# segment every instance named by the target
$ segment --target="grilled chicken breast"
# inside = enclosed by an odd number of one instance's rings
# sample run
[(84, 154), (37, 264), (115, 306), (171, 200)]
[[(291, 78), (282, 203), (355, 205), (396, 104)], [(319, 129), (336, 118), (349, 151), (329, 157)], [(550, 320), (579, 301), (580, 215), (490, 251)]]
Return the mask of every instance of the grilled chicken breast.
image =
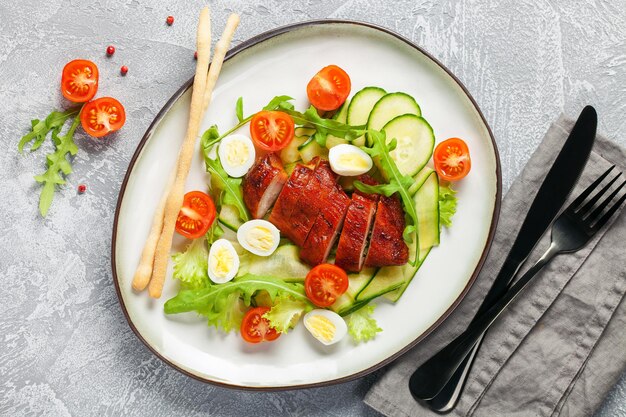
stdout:
[[(336, 253), (335, 264), (348, 271), (357, 272), (363, 268), (368, 240), (372, 228), (379, 195), (362, 193), (357, 190), (353, 193), (351, 202), (348, 208)], [(358, 178), (361, 182), (372, 185), (377, 184), (375, 180), (367, 175), (363, 175)]]
[(306, 186), (302, 188), (298, 199), (293, 205), (292, 211), (286, 219), (282, 219), (285, 229), (279, 229), (297, 245), (302, 247), (320, 211), (328, 205), (327, 197), (334, 188), (337, 178), (330, 168), (328, 161), (322, 160), (319, 162)]
[(368, 250), (364, 265), (378, 267), (396, 265), (404, 265), (408, 260), (408, 247), (402, 237), (405, 226), (405, 222), (404, 213), (400, 199), (395, 195), (390, 197), (380, 196), (378, 203)]
[(292, 240), (294, 240), (290, 233), (292, 229), (290, 225), (291, 214), (297, 206), (298, 201), (303, 191), (313, 176), (313, 172), (319, 161), (318, 157), (306, 165), (297, 164), (287, 182), (281, 191), (278, 197), (268, 220), (280, 230), (282, 235), (287, 237)]
[(254, 218), (262, 218), (273, 205), (282, 189), (288, 178), (283, 166), (281, 159), (274, 153), (269, 153), (260, 158), (244, 177), (242, 184), (244, 202)]
[(327, 204), (320, 211), (304, 243), (300, 252), (300, 256), (302, 260), (314, 266), (325, 262), (338, 236), (344, 222), (347, 210), (350, 203), (350, 199), (339, 185), (335, 184), (332, 190), (327, 197)]

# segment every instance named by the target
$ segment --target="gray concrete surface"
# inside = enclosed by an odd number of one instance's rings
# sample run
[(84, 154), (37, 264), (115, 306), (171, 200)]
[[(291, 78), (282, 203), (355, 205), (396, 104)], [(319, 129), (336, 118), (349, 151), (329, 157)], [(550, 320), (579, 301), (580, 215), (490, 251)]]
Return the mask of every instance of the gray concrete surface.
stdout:
[[(141, 415), (162, 416), (223, 415), (228, 416), (293, 415), (372, 416), (376, 414), (360, 401), (377, 374), (353, 382), (327, 388), (279, 393), (251, 393), (222, 389), (187, 378), (157, 360), (131, 332), (119, 308), (112, 282), (109, 256), (114, 208), (123, 175), (139, 139), (164, 102), (194, 72), (193, 42), (197, 13), (203, 1), (94, 0), (0, 1), (0, 288), (0, 415)], [(221, 28), (228, 12), (239, 11), (243, 20), (235, 39), (236, 43), (276, 26), (309, 19), (330, 17), (370, 21), (392, 29), (425, 47), (458, 75), (479, 103), (495, 133), (502, 159), (504, 184), (507, 189), (550, 124), (563, 111), (573, 116), (587, 103), (595, 105), (600, 116), (599, 130), (626, 146), (626, 4), (622, 1), (423, 1), (318, 0), (268, 1), (210, 0), (216, 28)], [(58, 193), (46, 220), (36, 214), (39, 189), (32, 176), (43, 170), (43, 152), (17, 156), (16, 143), (27, 130), (31, 118), (45, 116), (51, 108), (64, 105), (57, 88), (62, 65), (79, 56), (97, 61), (101, 71), (100, 93), (115, 96), (126, 104), (129, 120), (121, 133), (99, 141), (77, 134), (80, 150), (67, 186)], [(609, 395), (598, 416), (626, 416), (626, 376)], [(114, 44), (118, 50), (111, 59), (104, 56), (106, 45)], [(77, 196), (76, 185), (87, 183), (88, 193)], [(177, 19), (172, 27), (165, 26), (165, 17), (171, 14)], [(118, 75), (121, 64), (130, 67), (126, 78)]]

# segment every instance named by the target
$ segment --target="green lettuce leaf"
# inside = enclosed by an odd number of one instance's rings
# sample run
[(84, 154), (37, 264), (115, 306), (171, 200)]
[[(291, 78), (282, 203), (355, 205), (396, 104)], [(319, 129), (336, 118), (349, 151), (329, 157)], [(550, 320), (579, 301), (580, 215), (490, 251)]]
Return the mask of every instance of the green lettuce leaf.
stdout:
[(296, 325), (302, 314), (312, 310), (313, 306), (308, 300), (294, 299), (291, 297), (279, 297), (269, 311), (263, 317), (267, 319), (270, 323), (270, 326), (274, 328), (279, 332), (286, 333)]
[(207, 317), (209, 326), (214, 326), (227, 332), (236, 328), (240, 325), (242, 313), (246, 307), (250, 305), (252, 297), (259, 291), (266, 291), (273, 303), (278, 297), (308, 303), (303, 284), (299, 283), (288, 283), (280, 279), (269, 276), (262, 276), (247, 274), (224, 284), (210, 284), (204, 288), (192, 290), (182, 289), (177, 295), (166, 302), (164, 308), (165, 314), (172, 314), (195, 311)]
[(452, 189), (450, 184), (444, 186), (440, 185), (439, 190), (439, 207), (440, 227), (443, 226), (450, 227), (452, 224), (452, 216), (456, 213), (457, 205), (457, 199), (455, 195), (457, 191)]
[[(372, 147), (361, 146), (361, 148), (373, 158), (378, 158), (380, 169), (384, 177), (388, 179), (388, 184), (372, 185), (368, 185), (358, 181), (354, 181), (355, 188), (361, 192), (382, 194), (388, 197), (397, 192), (403, 204), (406, 216), (406, 226), (403, 235), (404, 239), (409, 243), (413, 243), (413, 237), (417, 241), (417, 236), (416, 229), (418, 220), (414, 201), (409, 190), (414, 181), (412, 177), (401, 174), (397, 166), (390, 153), (396, 146), (397, 142), (395, 138), (388, 143), (384, 132), (379, 132), (371, 129), (368, 133), (372, 143)], [(409, 261), (410, 265), (415, 265), (418, 261), (418, 251), (419, 245), (415, 244), (415, 257), (413, 261)]]
[(376, 320), (372, 316), (375, 306), (370, 304), (354, 312), (347, 316), (346, 320), (348, 328), (348, 332), (356, 343), (366, 342), (376, 337), (376, 333), (383, 331), (377, 324)]
[(173, 277), (181, 281), (182, 287), (186, 289), (197, 289), (206, 287), (209, 283), (209, 279), (207, 270), (208, 266), (208, 251), (204, 244), (204, 239), (194, 239), (184, 252), (177, 253), (172, 256), (173, 264)]

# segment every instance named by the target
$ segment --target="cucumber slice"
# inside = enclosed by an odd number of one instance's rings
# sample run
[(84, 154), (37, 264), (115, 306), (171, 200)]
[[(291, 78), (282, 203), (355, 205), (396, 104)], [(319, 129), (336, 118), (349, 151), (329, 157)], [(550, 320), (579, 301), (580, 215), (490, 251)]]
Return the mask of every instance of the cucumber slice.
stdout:
[(314, 134), (315, 133), (315, 129), (311, 127), (306, 127), (303, 126), (295, 128), (294, 133), (295, 136), (301, 137), (305, 136), (308, 137)]
[(236, 232), (243, 223), (240, 218), (238, 209), (232, 205), (222, 205), (218, 218), (218, 221), (223, 224), (227, 228)]
[[(347, 111), (346, 123), (352, 126), (366, 125), (372, 109), (375, 105), (386, 93), (386, 92), (383, 88), (369, 86), (371, 87), (366, 87), (357, 92), (351, 101)], [(362, 146), (365, 142), (364, 136), (361, 136), (352, 142), (357, 146)], [(355, 141), (361, 141), (362, 145), (357, 145)]]
[(409, 264), (405, 265), (404, 278), (404, 283), (395, 291), (385, 294), (385, 298), (395, 302), (399, 299), (406, 289), (431, 250), (433, 246), (439, 245), (439, 183), (437, 174), (432, 169), (428, 176), (414, 196), (414, 200), (418, 217), (419, 255), (418, 264), (414, 267)]
[(284, 168), (287, 175), (290, 176), (292, 173), (295, 167), (298, 163), (303, 162), (300, 160), (298, 160), (291, 163), (287, 164), (284, 165)]
[(408, 190), (411, 196), (414, 196), (415, 194), (423, 184), (434, 171), (430, 168), (429, 167), (425, 167), (415, 176), (413, 185), (410, 186)]
[[(337, 113), (332, 117), (332, 119), (346, 124), (349, 103), (347, 100), (341, 107)], [(349, 141), (343, 138), (334, 136), (329, 134), (326, 141), (326, 148), (329, 149), (340, 144), (349, 143)]]
[(364, 303), (394, 290), (402, 286), (405, 282), (404, 275), (404, 266), (389, 266), (380, 268), (376, 274), (363, 290), (356, 296), (356, 301), (360, 303)]
[(284, 165), (285, 164), (289, 164), (294, 162), (300, 160), (300, 153), (298, 150), (299, 147), (306, 142), (310, 138), (307, 136), (294, 136), (290, 143), (284, 148), (280, 151), (280, 157)]
[(356, 296), (364, 289), (374, 276), (376, 273), (376, 268), (363, 268), (362, 272), (348, 274), (349, 282), (349, 289), (329, 308), (341, 315), (347, 314), (346, 312), (353, 310), (355, 303)]
[[(413, 97), (405, 93), (399, 92), (387, 94), (378, 100), (372, 109), (367, 122), (367, 128), (380, 131), (388, 122), (398, 116), (406, 114), (412, 114), (417, 116), (421, 116), (421, 111), (419, 106)], [(371, 145), (369, 139), (367, 144)]]
[(328, 149), (324, 147), (324, 148), (319, 145), (315, 140), (311, 140), (307, 143), (301, 145), (299, 151), (301, 158), (304, 163), (308, 163), (314, 158), (318, 156), (327, 159), (328, 157)]
[(247, 273), (251, 273), (259, 275), (271, 275), (289, 282), (303, 282), (307, 274), (310, 270), (310, 267), (302, 262), (299, 257), (299, 249), (296, 245), (288, 244), (287, 245), (279, 246), (271, 256), (265, 257), (258, 256), (248, 252), (243, 256), (240, 257), (240, 267), (238, 273), (238, 277)]
[(414, 176), (423, 168), (430, 159), (433, 152), (435, 141), (435, 136), (432, 128), (424, 118), (411, 114), (405, 114), (396, 117), (386, 123), (382, 129), (386, 134), (388, 144), (394, 137), (397, 142), (396, 148), (389, 153), (396, 163), (400, 172), (405, 175)]

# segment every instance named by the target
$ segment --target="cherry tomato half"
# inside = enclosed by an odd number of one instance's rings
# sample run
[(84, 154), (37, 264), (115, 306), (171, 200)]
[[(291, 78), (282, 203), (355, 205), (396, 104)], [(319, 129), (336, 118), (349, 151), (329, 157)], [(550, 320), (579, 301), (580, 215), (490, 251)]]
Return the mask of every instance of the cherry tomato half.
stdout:
[(124, 124), (126, 119), (124, 107), (120, 102), (113, 98), (109, 97), (102, 97), (85, 104), (81, 112), (81, 124), (86, 133), (94, 137), (101, 137), (106, 135), (111, 132), (119, 130)]
[(86, 102), (92, 99), (97, 94), (99, 73), (97, 65), (91, 61), (78, 59), (70, 62), (66, 64), (62, 72), (61, 91), (65, 98), (73, 102)]
[(267, 307), (257, 307), (249, 310), (243, 318), (240, 330), (244, 340), (251, 343), (259, 343), (263, 341), (272, 341), (278, 338), (281, 334), (273, 328), (271, 328), (268, 320), (262, 317), (266, 313), (271, 309)]
[(321, 69), (309, 82), (307, 86), (307, 95), (311, 104), (318, 110), (329, 111), (338, 109), (346, 100), (350, 93), (351, 89), (351, 80), (347, 73), (342, 69), (335, 65), (330, 65)]
[(316, 306), (323, 307), (327, 307), (333, 304), (341, 295), (347, 291), (349, 284), (348, 276), (344, 270), (337, 266), (332, 264), (320, 264), (313, 268), (307, 275), (304, 282), (306, 295)]
[(440, 143), (435, 149), (433, 157), (435, 168), (440, 177), (448, 181), (456, 181), (462, 179), (470, 172), (471, 166), (471, 161), (468, 146), (462, 139), (456, 138), (450, 138)]
[(261, 149), (272, 152), (280, 150), (284, 148), (290, 143), (294, 136), (294, 131), (295, 127), (293, 119), (285, 113), (278, 111), (260, 111), (252, 117), (250, 124), (250, 130), (251, 136), (255, 144)]
[(195, 239), (204, 236), (216, 218), (216, 209), (213, 201), (209, 195), (201, 191), (192, 191), (185, 194), (182, 207), (181, 208), (176, 221), (175, 230), (180, 234), (190, 239)]

